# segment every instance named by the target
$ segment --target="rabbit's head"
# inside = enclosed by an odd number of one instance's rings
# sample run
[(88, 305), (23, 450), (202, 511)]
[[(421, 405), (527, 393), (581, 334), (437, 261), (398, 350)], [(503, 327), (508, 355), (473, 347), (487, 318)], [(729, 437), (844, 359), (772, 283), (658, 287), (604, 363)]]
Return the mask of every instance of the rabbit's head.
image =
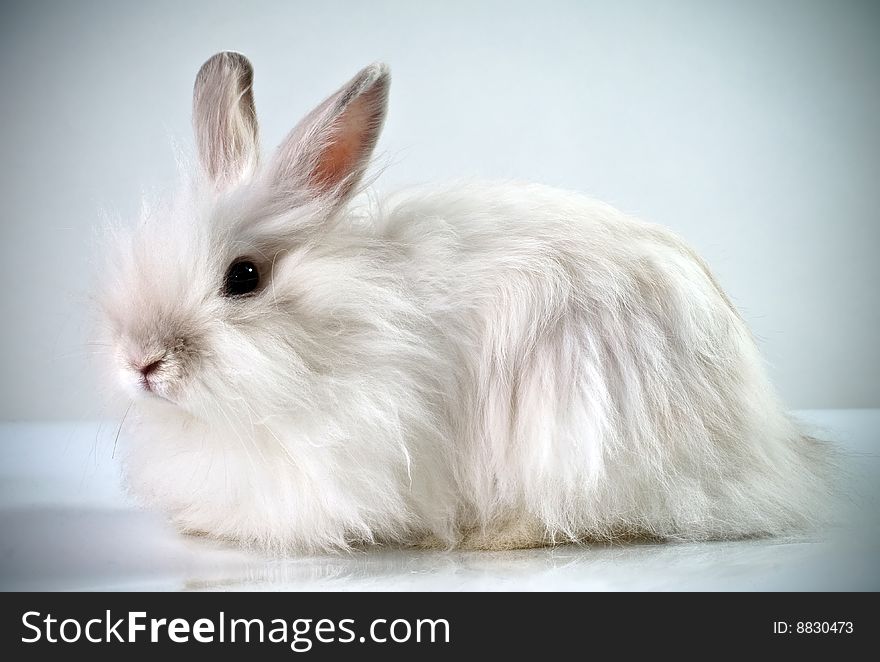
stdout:
[(315, 387), (316, 379), (335, 379), (340, 365), (359, 363), (367, 349), (358, 339), (372, 320), (363, 288), (378, 285), (358, 245), (368, 240), (366, 233), (360, 238), (343, 212), (346, 202), (358, 189), (385, 117), (389, 75), (384, 65), (370, 65), (306, 116), (268, 159), (261, 159), (252, 87), (252, 66), (243, 55), (226, 51), (209, 59), (200, 69), (194, 86), (193, 117), (199, 166), (198, 172), (169, 205), (145, 211), (135, 231), (115, 231), (103, 280), (102, 311), (116, 370), (129, 393), (214, 418), (233, 410), (265, 416), (300, 406), (308, 408), (326, 391)]

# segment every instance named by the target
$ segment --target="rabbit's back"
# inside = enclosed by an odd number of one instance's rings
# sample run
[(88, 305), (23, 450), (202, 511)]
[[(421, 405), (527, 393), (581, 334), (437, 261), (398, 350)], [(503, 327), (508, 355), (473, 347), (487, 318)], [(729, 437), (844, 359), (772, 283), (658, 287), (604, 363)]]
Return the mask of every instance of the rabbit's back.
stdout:
[[(456, 474), (463, 500), (462, 515), (481, 546), (496, 546), (513, 521), (518, 535), (559, 539), (631, 534), (691, 538), (722, 537), (771, 532), (808, 522), (818, 510), (822, 468), (816, 451), (788, 419), (768, 381), (751, 334), (701, 259), (670, 231), (629, 218), (601, 202), (536, 185), (490, 184), (411, 192), (390, 200), (380, 230), (387, 241), (400, 245), (403, 272), (455, 357), (448, 364), (460, 391), (452, 396)], [(522, 521), (533, 522), (523, 534)]]

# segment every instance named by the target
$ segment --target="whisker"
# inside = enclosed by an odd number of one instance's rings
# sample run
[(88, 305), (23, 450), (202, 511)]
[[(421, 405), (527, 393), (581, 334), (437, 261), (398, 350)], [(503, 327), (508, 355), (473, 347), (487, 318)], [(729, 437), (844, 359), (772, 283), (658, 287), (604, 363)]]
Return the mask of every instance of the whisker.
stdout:
[(111, 458), (115, 458), (115, 453), (118, 441), (121, 431), (134, 402), (132, 399), (129, 404), (121, 420), (116, 433), (114, 440), (113, 448), (111, 454)]
[(75, 358), (91, 356), (110, 356), (109, 352), (106, 350), (76, 350), (74, 351), (68, 352), (61, 354), (55, 354), (50, 357), (53, 360)]

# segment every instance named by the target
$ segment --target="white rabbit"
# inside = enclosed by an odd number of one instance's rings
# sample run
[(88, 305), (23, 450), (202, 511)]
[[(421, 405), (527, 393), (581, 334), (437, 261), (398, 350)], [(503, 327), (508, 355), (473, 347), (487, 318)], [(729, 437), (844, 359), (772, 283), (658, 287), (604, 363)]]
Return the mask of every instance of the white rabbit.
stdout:
[(351, 207), (383, 124), (390, 78), (385, 65), (370, 65), (308, 115), (264, 164), (259, 154), (250, 62), (240, 54), (225, 51), (205, 62), (194, 85), (194, 117), (200, 170), (167, 207), (147, 211), (134, 233), (115, 232), (109, 254), (101, 307), (118, 374), (134, 398), (126, 456), (127, 480), (145, 502), (165, 510), (180, 528), (280, 552), (337, 549), (369, 543), (500, 549), (626, 537), (696, 540), (782, 533), (813, 524), (826, 498), (828, 451), (789, 420), (768, 380), (752, 336), (702, 260), (676, 236), (583, 196), (537, 185), (471, 183), (409, 191), (375, 203)]

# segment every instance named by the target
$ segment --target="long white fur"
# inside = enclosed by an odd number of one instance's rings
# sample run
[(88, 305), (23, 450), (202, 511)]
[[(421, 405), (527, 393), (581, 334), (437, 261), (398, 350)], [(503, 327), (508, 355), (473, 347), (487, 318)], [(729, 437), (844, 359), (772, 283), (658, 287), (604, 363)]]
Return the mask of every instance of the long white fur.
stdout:
[[(279, 201), (278, 172), (291, 170), (287, 163), (244, 168), (242, 178), (221, 188), (202, 172), (167, 205), (147, 213), (134, 232), (116, 232), (108, 252), (103, 309), (118, 372), (135, 399), (125, 460), (130, 485), (147, 503), (162, 509), (183, 529), (277, 550), (315, 551), (381, 542), (503, 548), (625, 536), (700, 539), (776, 534), (808, 526), (821, 512), (826, 493), (826, 452), (787, 417), (768, 380), (749, 331), (700, 258), (675, 235), (583, 196), (528, 183), (464, 183), (406, 191), (381, 201), (347, 198), (354, 177), (324, 196), (287, 184)], [(236, 301), (219, 295), (226, 268), (240, 255), (258, 258), (270, 282), (257, 295)], [(135, 363), (166, 356), (155, 390), (166, 398), (142, 397)], [(314, 131), (299, 130), (294, 140), (319, 140)], [(374, 68), (369, 81), (388, 73)]]

